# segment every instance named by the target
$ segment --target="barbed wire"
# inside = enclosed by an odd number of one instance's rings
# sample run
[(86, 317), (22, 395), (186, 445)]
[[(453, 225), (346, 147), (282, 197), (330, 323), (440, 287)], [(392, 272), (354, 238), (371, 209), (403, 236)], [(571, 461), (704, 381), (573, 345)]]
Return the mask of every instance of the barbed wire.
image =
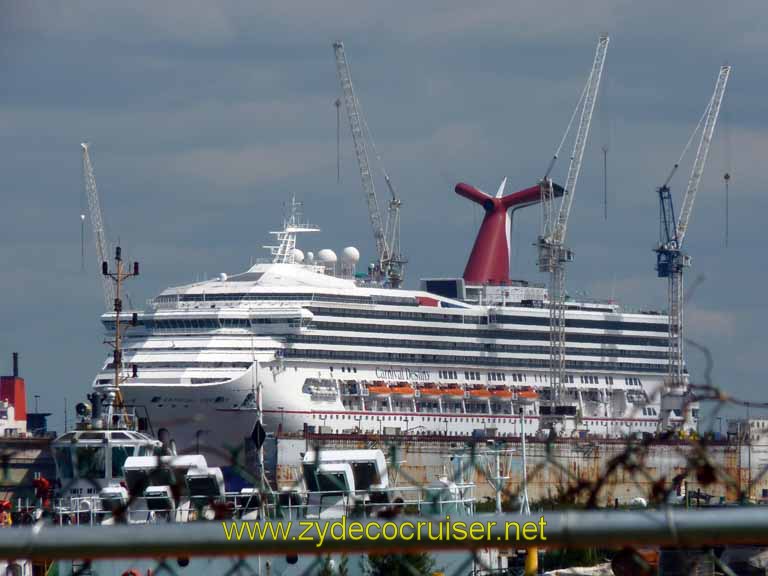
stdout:
[[(535, 513), (566, 509), (588, 510), (632, 507), (674, 510), (674, 506), (699, 507), (712, 502), (746, 505), (768, 496), (768, 445), (763, 451), (762, 428), (752, 428), (756, 422), (744, 421), (723, 436), (713, 432), (713, 424), (728, 407), (768, 409), (768, 403), (754, 402), (726, 392), (713, 381), (714, 359), (708, 347), (689, 338), (685, 343), (704, 357), (703, 378), (690, 384), (683, 411), (707, 404), (709, 414), (703, 433), (690, 433), (679, 425), (648, 432), (626, 434), (623, 438), (595, 435), (573, 438), (535, 433), (526, 435), (529, 466), (520, 472), (521, 438), (485, 431), (483, 438), (447, 433), (375, 434), (330, 434), (306, 431), (300, 435), (280, 435), (270, 440), (278, 451), (281, 442), (302, 442), (318, 463), (325, 451), (354, 446), (381, 450), (387, 459), (388, 477), (396, 479), (387, 494), (374, 488), (352, 492), (340, 479), (333, 479), (326, 491), (340, 498), (345, 515), (389, 520), (440, 515), (447, 491), (460, 500), (467, 516), (494, 509), (498, 499), (502, 512), (518, 511), (526, 488)], [(143, 482), (127, 486), (127, 499), (106, 510), (95, 504), (103, 483), (95, 462), (87, 458), (90, 445), (72, 442), (75, 474), (54, 487), (45, 479), (38, 479), (25, 489), (35, 495), (15, 500), (11, 513), (14, 526), (153, 523), (178, 520), (178, 511), (186, 505), (184, 522), (284, 519), (307, 513), (309, 486), (298, 461), (289, 477), (278, 473), (278, 458), (272, 470), (258, 468), (251, 444), (223, 447), (197, 443), (181, 448), (177, 457), (167, 450), (159, 452), (155, 467)], [(165, 473), (181, 455), (202, 452), (226, 464), (232, 474), (253, 488), (247, 494), (192, 500), (182, 475), (172, 475), (169, 486), (176, 516), (168, 511), (142, 510), (145, 518), (137, 521), (137, 508), (146, 504), (146, 490), (153, 475)], [(301, 575), (348, 576), (348, 557), (343, 555), (333, 564), (328, 555), (300, 556), (288, 553), (282, 563), (265, 564), (261, 558), (239, 557), (223, 560), (213, 568), (223, 574), (279, 574), (283, 571)], [(506, 563), (500, 568), (498, 552), (471, 550), (451, 561), (447, 576), (512, 574), (522, 569), (522, 555), (503, 553)], [(596, 549), (592, 559), (610, 561), (617, 574), (651, 574), (661, 560), (649, 558), (649, 551), (628, 540), (621, 550)], [(437, 445), (448, 457), (443, 484), (428, 482), (427, 466), (408, 465), (408, 457), (427, 453)], [(693, 564), (706, 562), (712, 573), (734, 574), (734, 561), (725, 557), (723, 549), (704, 549), (690, 553)], [(396, 564), (379, 562), (378, 566), (399, 566), (403, 574), (424, 575), (426, 549), (414, 555), (392, 553)], [(157, 558), (149, 567), (153, 574), (181, 575), (190, 562), (190, 558)], [(0, 480), (9, 485), (13, 460), (22, 456), (22, 451), (7, 442), (0, 451)], [(92, 492), (90, 507), (65, 507), (63, 498), (75, 487)], [(357, 571), (376, 576), (377, 556), (358, 555)], [(661, 387), (647, 395), (645, 402), (633, 403), (626, 416), (630, 420), (665, 391)], [(93, 574), (97, 566), (87, 559), (69, 564), (70, 574)], [(158, 423), (162, 428), (205, 422), (204, 415)], [(418, 491), (418, 505), (403, 500), (402, 494), (409, 485)], [(483, 485), (491, 489), (483, 498), (465, 498), (471, 486), (481, 496)], [(552, 551), (542, 556), (543, 564), (556, 564), (558, 556)], [(703, 282), (701, 277), (688, 290), (686, 301)], [(70, 502), (87, 502), (90, 498), (70, 498)]]

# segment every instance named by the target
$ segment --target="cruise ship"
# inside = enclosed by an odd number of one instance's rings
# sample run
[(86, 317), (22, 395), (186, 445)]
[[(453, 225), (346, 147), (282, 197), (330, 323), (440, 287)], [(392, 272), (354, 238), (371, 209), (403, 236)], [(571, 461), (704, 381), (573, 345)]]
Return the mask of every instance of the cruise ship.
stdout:
[[(124, 334), (123, 368), (128, 376), (120, 387), (127, 403), (145, 411), (161, 439), (172, 438), (180, 450), (207, 452), (212, 461), (254, 435), (260, 421), (267, 433), (315, 432), (389, 434), (520, 435), (554, 431), (560, 435), (613, 437), (656, 432), (672, 426), (695, 430), (698, 411), (685, 389), (671, 389), (667, 380), (669, 339), (667, 315), (656, 312), (628, 312), (611, 302), (568, 300), (566, 304), (566, 371), (555, 406), (550, 387), (550, 322), (546, 287), (509, 279), (509, 244), (511, 217), (517, 209), (537, 203), (539, 186), (508, 195), (490, 196), (466, 184), (458, 184), (455, 192), (483, 206), (486, 213), (462, 277), (421, 280), (420, 289), (391, 289), (377, 279), (371, 268), (358, 272), (359, 251), (346, 247), (339, 258), (329, 249), (305, 253), (297, 247), (298, 238), (317, 229), (302, 223), (297, 203), (293, 202), (268, 259), (242, 272), (166, 289), (133, 318), (135, 325)], [(112, 387), (114, 366), (110, 355), (94, 382), (95, 387)], [(107, 333), (114, 332), (115, 313), (101, 317)], [(123, 312), (127, 321), (134, 313)]]

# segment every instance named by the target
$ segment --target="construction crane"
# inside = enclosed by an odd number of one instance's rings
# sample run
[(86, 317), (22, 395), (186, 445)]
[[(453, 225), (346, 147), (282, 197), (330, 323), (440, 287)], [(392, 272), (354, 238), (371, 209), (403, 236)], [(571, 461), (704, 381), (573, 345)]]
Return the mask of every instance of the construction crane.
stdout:
[[(538, 240), (538, 260), (539, 270), (549, 274), (550, 362), (549, 366), (550, 394), (550, 416), (557, 416), (561, 400), (565, 373), (565, 263), (573, 260), (573, 253), (565, 245), (567, 226), (596, 102), (609, 41), (609, 36), (601, 36), (598, 42), (591, 70), (584, 88), (565, 133), (541, 183), (542, 189), (543, 231)], [(567, 177), (559, 206), (555, 206), (556, 194), (549, 176), (577, 115), (579, 119), (570, 160)]]
[[(655, 251), (657, 255), (656, 269), (659, 277), (668, 278), (669, 355), (668, 360), (668, 391), (680, 391), (684, 386), (684, 373), (683, 350), (684, 337), (683, 320), (683, 281), (684, 269), (690, 266), (691, 258), (681, 250), (690, 221), (695, 199), (699, 188), (728, 80), (731, 70), (731, 66), (721, 66), (714, 91), (698, 124), (688, 141), (679, 160), (675, 164), (663, 185), (657, 190), (660, 202), (660, 242)], [(677, 223), (675, 223), (675, 214), (669, 184), (699, 129), (701, 136)]]
[(385, 279), (390, 286), (397, 287), (403, 282), (404, 268), (407, 261), (400, 252), (400, 212), (401, 202), (396, 193), (387, 172), (381, 167), (385, 183), (390, 194), (389, 206), (386, 223), (383, 221), (376, 193), (367, 147), (369, 141), (378, 162), (380, 160), (354, 90), (349, 67), (342, 41), (333, 43), (339, 82), (348, 119), (364, 192), (366, 196), (371, 226), (373, 230), (378, 256), (375, 273), (379, 280)]
[[(107, 261), (109, 257), (109, 250), (104, 227), (94, 172), (89, 153), (89, 143), (81, 143), (82, 151), (82, 161), (83, 181), (89, 209), (91, 225), (93, 230), (99, 269), (101, 269), (102, 263)], [(112, 280), (106, 276), (102, 276), (103, 291), (106, 309), (111, 310), (114, 305), (115, 293)]]

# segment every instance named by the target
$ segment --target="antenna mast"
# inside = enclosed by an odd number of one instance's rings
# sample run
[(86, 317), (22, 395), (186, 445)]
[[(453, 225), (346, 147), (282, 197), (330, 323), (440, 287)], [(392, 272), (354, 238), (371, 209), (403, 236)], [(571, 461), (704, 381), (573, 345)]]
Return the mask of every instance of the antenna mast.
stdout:
[[(102, 275), (105, 280), (114, 284), (115, 292), (115, 297), (113, 301), (113, 308), (115, 315), (115, 325), (114, 340), (106, 342), (113, 347), (113, 363), (114, 373), (113, 386), (116, 396), (117, 407), (122, 407), (122, 397), (119, 385), (127, 379), (122, 373), (123, 364), (122, 359), (122, 331), (121, 320), (122, 308), (121, 289), (123, 281), (139, 275), (139, 263), (135, 262), (126, 268), (123, 263), (120, 245), (115, 248), (115, 271), (109, 271), (109, 265), (106, 260), (102, 262)], [(132, 327), (138, 324), (138, 314), (133, 312), (131, 322)], [(132, 377), (137, 377), (135, 364), (132, 371)]]

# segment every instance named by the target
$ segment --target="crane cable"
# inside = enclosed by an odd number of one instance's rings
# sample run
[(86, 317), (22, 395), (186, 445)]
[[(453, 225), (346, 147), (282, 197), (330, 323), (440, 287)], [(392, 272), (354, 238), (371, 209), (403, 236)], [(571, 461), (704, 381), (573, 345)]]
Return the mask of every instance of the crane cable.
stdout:
[[(576, 117), (583, 104), (586, 94), (589, 82), (587, 82), (582, 90), (581, 94), (571, 116), (565, 131), (557, 148), (549, 163), (542, 181), (545, 181), (550, 175), (552, 171), (571, 130)], [(543, 200), (541, 203), (541, 220), (540, 224), (542, 236), (548, 233), (546, 227), (547, 217), (545, 213), (547, 209)]]
[(690, 136), (678, 160), (674, 165), (664, 183), (663, 187), (667, 187), (683, 160), (695, 137), (702, 128), (704, 122), (713, 104), (714, 94), (705, 109), (696, 127)]
[(723, 117), (723, 134), (724, 156), (724, 171), (723, 176), (725, 192), (725, 212), (724, 216), (725, 220), (724, 233), (724, 245), (727, 249), (729, 242), (729, 195), (730, 197), (729, 185), (731, 178), (732, 167), (731, 164), (731, 143), (730, 124), (726, 107), (722, 106), (721, 113)]
[(337, 184), (341, 184), (341, 119), (340, 112), (341, 98), (337, 97), (334, 103), (336, 110), (336, 141), (337, 163)]
[(80, 267), (80, 272), (84, 274), (86, 269), (85, 258), (86, 247), (85, 232), (86, 206), (87, 199), (86, 198), (85, 186), (81, 186), (79, 195), (80, 201), (80, 212), (79, 216), (80, 220), (80, 254), (81, 258)]
[(603, 142), (601, 148), (603, 159), (603, 206), (604, 220), (608, 221), (608, 153), (610, 146), (611, 129), (610, 116), (606, 105), (608, 94), (608, 87), (610, 79), (606, 78), (601, 87), (603, 93), (598, 101), (602, 136)]
[(564, 134), (555, 152), (545, 173), (544, 179), (548, 178), (558, 158), (568, 136), (572, 128), (572, 126), (577, 115), (582, 106), (588, 88), (589, 82), (586, 82), (576, 106), (574, 109)]

